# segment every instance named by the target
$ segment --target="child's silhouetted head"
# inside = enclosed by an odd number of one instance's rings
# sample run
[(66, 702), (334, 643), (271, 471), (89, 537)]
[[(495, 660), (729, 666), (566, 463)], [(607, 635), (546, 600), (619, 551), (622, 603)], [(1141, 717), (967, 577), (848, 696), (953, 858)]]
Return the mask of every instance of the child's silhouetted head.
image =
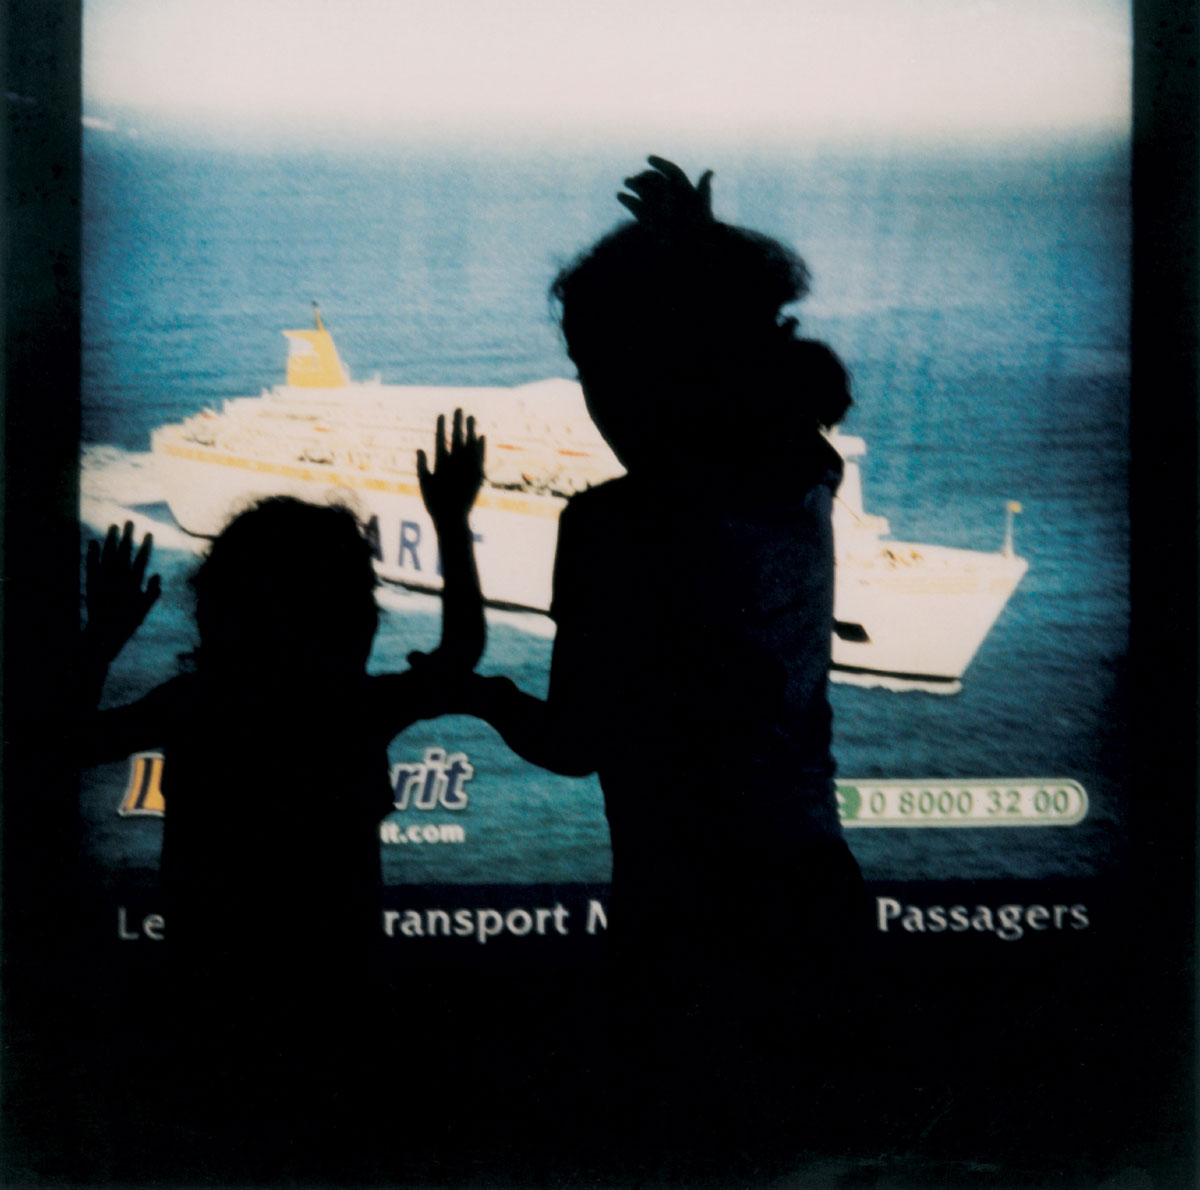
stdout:
[(293, 681), (317, 679), (334, 681), (363, 673), (378, 621), (372, 551), (353, 513), (343, 506), (310, 504), (287, 496), (266, 498), (234, 518), (215, 540), (193, 579), (200, 644), (193, 657), (200, 671), (211, 676), (253, 682), (278, 690)]
[(616, 228), (558, 275), (552, 287), (568, 351), (578, 370), (593, 419), (622, 462), (632, 470), (670, 450), (698, 463), (728, 456), (731, 451), (765, 451), (774, 458), (784, 457), (798, 435), (837, 423), (851, 404), (844, 368), (827, 346), (796, 337), (796, 319), (783, 316), (783, 308), (808, 293), (808, 269), (792, 250), (765, 235), (714, 220), (708, 207), (708, 176), (695, 189), (672, 163), (650, 158), (655, 168), (625, 182), (641, 197), (619, 196), (639, 220)]

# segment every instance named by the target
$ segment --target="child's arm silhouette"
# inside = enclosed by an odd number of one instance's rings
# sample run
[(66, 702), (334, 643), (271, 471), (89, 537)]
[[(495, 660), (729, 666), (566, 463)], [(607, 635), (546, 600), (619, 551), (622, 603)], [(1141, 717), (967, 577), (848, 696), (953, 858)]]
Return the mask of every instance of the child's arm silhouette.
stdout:
[(77, 757), (83, 766), (122, 759), (138, 749), (160, 744), (163, 729), (172, 714), (172, 693), (163, 685), (134, 704), (97, 712), (109, 666), (140, 626), (162, 591), (158, 575), (145, 578), (153, 543), (149, 533), (134, 553), (132, 523), (126, 523), (122, 532), (111, 526), (102, 545), (93, 539), (88, 545), (86, 573), (87, 622), (80, 637)]
[(556, 644), (548, 699), (542, 700), (521, 690), (507, 677), (468, 675), (461, 703), (455, 710), (483, 719), (497, 731), (512, 750), (530, 763), (565, 776), (585, 776), (595, 771), (600, 750), (595, 731), (597, 719), (593, 708), (578, 705), (565, 691), (561, 674), (570, 667)]
[(417, 467), (422, 497), (437, 532), (443, 579), (443, 614), (441, 643), (429, 661), (463, 672), (471, 671), (482, 655), (486, 641), (486, 624), (468, 517), (482, 483), (486, 439), (476, 436), (474, 418), (467, 417), (464, 434), (463, 410), (455, 410), (451, 439), (447, 449), (444, 415), (437, 418), (434, 466), (430, 471), (424, 450), (418, 451)]
[(424, 451), (417, 452), (422, 494), (438, 534), (443, 574), (443, 628), (440, 646), (431, 654), (411, 653), (409, 673), (382, 677), (389, 708), (403, 707), (422, 719), (446, 713), (469, 714), (489, 722), (518, 755), (544, 768), (567, 775), (584, 775), (594, 771), (596, 750), (590, 736), (597, 719), (590, 704), (588, 689), (573, 677), (582, 668), (575, 664), (577, 634), (559, 627), (552, 665), (549, 701), (523, 693), (506, 677), (482, 677), (472, 672), (486, 644), (486, 622), (467, 517), (483, 479), (484, 439), (475, 436), (474, 421), (456, 410), (448, 449), (443, 416), (438, 418), (434, 466), (431, 471)]
[(430, 718), (457, 711), (463, 696), (462, 686), (483, 652), (486, 641), (486, 623), (468, 516), (482, 482), (485, 440), (476, 436), (474, 420), (455, 410), (450, 440), (447, 446), (445, 416), (438, 416), (434, 462), (431, 470), (425, 452), (418, 450), (417, 467), (423, 500), (437, 531), (443, 581), (442, 635), (438, 648), (429, 654), (414, 652), (409, 654), (410, 671), (376, 678), (378, 690), (383, 691), (384, 725), (388, 731), (399, 730), (417, 718)]
[(506, 677), (470, 674), (462, 690), (462, 701), (455, 709), (487, 721), (502, 737), (511, 749), (525, 760), (564, 776), (584, 776), (596, 770), (604, 747), (605, 703), (613, 697), (605, 678), (598, 679), (598, 656), (608, 658), (609, 647), (602, 635), (588, 629), (593, 612), (579, 606), (581, 595), (585, 603), (592, 598), (585, 581), (581, 582), (562, 545), (565, 540), (588, 535), (586, 526), (578, 525), (577, 509), (570, 503), (560, 517), (560, 544), (555, 564), (553, 615), (557, 626), (552, 656), (548, 697), (544, 700), (524, 692)]
[(147, 534), (135, 555), (133, 548), (133, 525), (128, 521), (120, 534), (116, 525), (110, 526), (103, 545), (92, 539), (87, 548), (86, 581), (87, 622), (81, 640), (82, 657), (83, 701), (86, 709), (94, 710), (99, 702), (109, 666), (140, 626), (161, 593), (160, 576), (145, 577), (153, 545), (152, 535)]

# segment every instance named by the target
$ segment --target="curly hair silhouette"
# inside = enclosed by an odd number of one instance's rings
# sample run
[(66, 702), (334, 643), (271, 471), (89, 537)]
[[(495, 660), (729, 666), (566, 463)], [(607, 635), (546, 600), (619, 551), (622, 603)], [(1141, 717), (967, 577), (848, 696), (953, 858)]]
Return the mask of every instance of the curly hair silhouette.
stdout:
[(748, 423), (769, 421), (774, 429), (755, 448), (781, 460), (793, 453), (815, 426), (830, 427), (841, 419), (851, 404), (848, 376), (837, 357), (823, 344), (796, 336), (797, 319), (783, 315), (784, 308), (807, 295), (810, 274), (795, 251), (768, 236), (713, 219), (710, 208), (710, 170), (695, 188), (674, 164), (650, 157), (655, 169), (626, 180), (639, 196), (618, 195), (637, 220), (615, 228), (558, 275), (551, 288), (569, 354), (577, 366), (593, 419), (627, 467), (649, 440), (694, 463), (710, 462), (728, 452), (731, 436), (743, 434)]

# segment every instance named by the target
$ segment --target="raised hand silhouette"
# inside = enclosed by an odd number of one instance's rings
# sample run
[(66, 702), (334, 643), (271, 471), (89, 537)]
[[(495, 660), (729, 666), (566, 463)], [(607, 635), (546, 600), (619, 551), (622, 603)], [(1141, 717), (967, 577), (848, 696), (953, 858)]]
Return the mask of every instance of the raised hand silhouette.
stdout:
[(617, 198), (634, 216), (639, 223), (658, 230), (681, 230), (697, 228), (713, 222), (711, 191), (712, 170), (705, 171), (694, 186), (680, 167), (669, 160), (652, 155), (647, 159), (651, 169), (625, 179), (625, 184), (634, 194), (618, 193)]
[(112, 661), (138, 629), (161, 594), (161, 583), (159, 575), (145, 576), (153, 548), (153, 535), (147, 534), (135, 554), (133, 548), (133, 523), (127, 521), (122, 532), (114, 525), (110, 526), (102, 545), (93, 539), (87, 547), (85, 595), (87, 610), (86, 638), (102, 660)]
[(417, 451), (417, 470), (423, 501), (436, 526), (466, 517), (474, 503), (483, 481), (486, 438), (476, 436), (475, 419), (467, 416), (464, 430), (464, 416), (462, 409), (456, 409), (453, 418), (451, 438), (447, 447), (445, 416), (440, 414), (437, 419), (434, 468), (430, 470), (424, 449)]

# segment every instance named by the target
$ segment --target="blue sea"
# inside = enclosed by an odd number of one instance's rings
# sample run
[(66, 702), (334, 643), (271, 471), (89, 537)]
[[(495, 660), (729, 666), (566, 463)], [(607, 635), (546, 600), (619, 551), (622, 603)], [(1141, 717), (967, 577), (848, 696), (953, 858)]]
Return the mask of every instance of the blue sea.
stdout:
[[(868, 442), (863, 478), (868, 510), (888, 517), (896, 538), (991, 551), (1001, 546), (1006, 500), (1020, 501), (1015, 544), (1030, 568), (953, 696), (833, 686), (836, 758), (844, 778), (1072, 778), (1088, 790), (1090, 810), (1082, 824), (1056, 827), (848, 830), (849, 841), (869, 879), (1085, 877), (1119, 870), (1130, 789), (1123, 784), (1122, 663), (1128, 640), (1129, 145), (1095, 142), (1007, 148), (699, 151), (683, 163), (693, 172), (713, 167), (717, 214), (792, 242), (810, 265), (813, 293), (798, 309), (805, 334), (828, 341), (852, 370), (856, 403), (844, 427)], [(171, 675), (193, 641), (187, 583), (198, 545), (174, 528), (144, 462), (153, 427), (283, 380), (286, 329), (309, 325), (314, 298), (353, 373), (394, 383), (494, 385), (572, 374), (545, 296), (554, 273), (623, 214), (613, 198), (622, 177), (638, 170), (645, 148), (391, 148), (385, 151), (232, 150), (91, 130), (84, 137), (83, 474), (86, 531), (131, 511), (154, 528), (165, 597), (111, 672), (107, 701), (126, 701)], [(391, 745), (392, 763), (420, 762), (429, 748), (469, 758), (465, 809), (398, 813), (398, 824), (459, 824), (461, 842), (383, 843), (386, 879), (395, 884), (606, 881), (611, 857), (598, 783), (554, 777), (517, 760), (485, 725), (463, 717), (413, 727)], [(87, 774), (83, 796), (92, 854), (115, 876), (156, 867), (162, 820), (117, 815), (130, 766), (113, 764)], [(544, 693), (553, 635), (549, 620), (532, 614), (494, 612), (483, 667)], [(436, 642), (438, 599), (386, 588), (372, 669), (401, 668), (407, 652)]]

